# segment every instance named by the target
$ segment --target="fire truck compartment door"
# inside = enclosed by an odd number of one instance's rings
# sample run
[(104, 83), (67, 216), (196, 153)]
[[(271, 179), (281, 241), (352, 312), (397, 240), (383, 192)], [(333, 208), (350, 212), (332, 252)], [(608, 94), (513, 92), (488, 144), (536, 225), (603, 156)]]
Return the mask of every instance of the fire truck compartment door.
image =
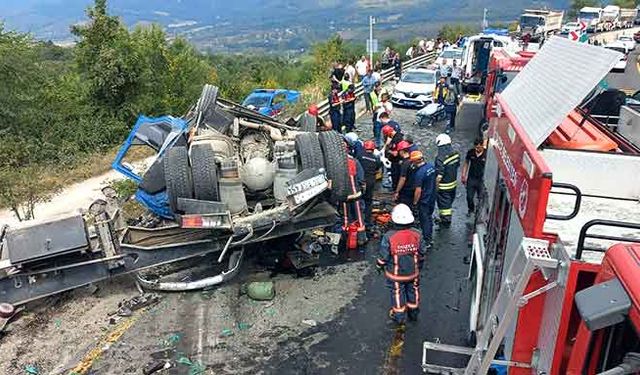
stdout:
[(612, 154), (573, 150), (543, 149), (541, 154), (552, 171), (554, 181), (572, 184), (579, 188), (582, 194), (623, 199), (636, 200), (640, 198), (640, 173), (630, 173), (630, 171), (640, 171), (640, 156), (634, 155)]
[(624, 288), (618, 279), (615, 278), (608, 281), (598, 284), (592, 286), (575, 294), (575, 302), (579, 312), (585, 324), (590, 331), (594, 331), (600, 329), (622, 322), (630, 309), (631, 303), (630, 299)]
[(536, 147), (540, 146), (562, 121), (592, 90), (609, 72), (623, 55), (617, 52), (583, 43), (576, 43), (565, 38), (552, 37), (514, 79), (501, 95), (508, 107)]

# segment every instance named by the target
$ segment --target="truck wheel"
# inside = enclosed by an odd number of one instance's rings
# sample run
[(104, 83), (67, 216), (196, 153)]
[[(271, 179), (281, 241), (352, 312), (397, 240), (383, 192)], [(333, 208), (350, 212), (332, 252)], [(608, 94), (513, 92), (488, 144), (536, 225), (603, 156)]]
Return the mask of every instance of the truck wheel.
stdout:
[(197, 102), (196, 107), (196, 112), (201, 114), (201, 121), (205, 122), (211, 117), (214, 112), (218, 94), (218, 88), (212, 85), (206, 84), (203, 88), (201, 95)]
[(349, 195), (349, 178), (347, 166), (347, 154), (343, 138), (335, 131), (319, 132), (319, 139), (323, 154), (325, 167), (328, 179), (332, 181), (331, 196), (333, 200), (344, 201)]
[(175, 213), (177, 209), (177, 202), (178, 198), (193, 198), (193, 186), (191, 170), (189, 166), (189, 157), (186, 147), (178, 146), (174, 146), (167, 151), (163, 158), (164, 164), (164, 170), (166, 182), (166, 187), (170, 209)]
[(310, 115), (306, 112), (305, 112), (300, 119), (300, 131), (309, 132), (316, 132), (317, 130), (317, 121), (315, 117)]
[(295, 141), (295, 146), (298, 157), (298, 169), (303, 170), (309, 168), (319, 169), (325, 167), (322, 151), (317, 133), (301, 133), (296, 136)]
[(143, 176), (143, 179), (139, 187), (141, 189), (150, 194), (155, 194), (165, 189), (166, 188), (164, 170), (162, 159), (158, 159), (148, 169)]
[(213, 149), (207, 144), (194, 145), (191, 149), (191, 161), (194, 193), (195, 199), (210, 201), (219, 201), (217, 167), (215, 160)]

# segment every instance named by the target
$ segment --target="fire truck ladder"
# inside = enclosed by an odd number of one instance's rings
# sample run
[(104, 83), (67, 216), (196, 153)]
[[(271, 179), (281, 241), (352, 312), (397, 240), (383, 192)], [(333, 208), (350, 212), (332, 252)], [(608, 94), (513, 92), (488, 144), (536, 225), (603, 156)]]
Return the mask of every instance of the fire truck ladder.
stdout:
[[(552, 289), (557, 285), (557, 281), (550, 281), (544, 286), (527, 294), (524, 291), (533, 273), (539, 269), (548, 281), (551, 270), (559, 267), (559, 262), (551, 256), (548, 250), (549, 245), (548, 241), (523, 237), (521, 244), (510, 265), (509, 270), (496, 298), (485, 326), (478, 338), (476, 348), (471, 348), (428, 342), (424, 342), (423, 351), (422, 368), (425, 373), (460, 375), (485, 375), (492, 364), (518, 367), (531, 368), (532, 364), (493, 359), (502, 344), (506, 334), (520, 308), (526, 305), (529, 300)], [(437, 365), (427, 363), (427, 354), (429, 350), (467, 355), (471, 357), (465, 368), (456, 368)]]

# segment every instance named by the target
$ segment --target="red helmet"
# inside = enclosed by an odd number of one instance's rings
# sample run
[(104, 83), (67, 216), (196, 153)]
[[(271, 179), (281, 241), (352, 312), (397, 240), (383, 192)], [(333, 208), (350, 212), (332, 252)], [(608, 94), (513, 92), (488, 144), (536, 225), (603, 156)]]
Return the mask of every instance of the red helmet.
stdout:
[(408, 149), (411, 145), (409, 142), (402, 140), (404, 141), (401, 141), (397, 144), (396, 149), (398, 151), (400, 151)]
[(314, 116), (318, 116), (319, 111), (317, 105), (315, 104), (311, 104), (308, 108), (308, 112), (309, 114)]
[(368, 140), (364, 142), (364, 149), (367, 150), (375, 150), (376, 148), (375, 142), (372, 140)]
[(394, 132), (394, 128), (393, 127), (389, 125), (386, 125), (382, 127), (382, 131), (383, 135), (388, 137), (389, 136)]

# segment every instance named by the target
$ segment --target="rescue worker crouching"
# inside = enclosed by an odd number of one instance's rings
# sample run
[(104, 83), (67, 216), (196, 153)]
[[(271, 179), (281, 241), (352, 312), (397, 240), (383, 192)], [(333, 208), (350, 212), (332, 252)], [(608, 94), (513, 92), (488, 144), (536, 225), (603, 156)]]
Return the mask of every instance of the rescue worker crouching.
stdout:
[(384, 270), (387, 285), (391, 293), (391, 309), (388, 315), (398, 324), (404, 324), (406, 314), (410, 320), (417, 320), (419, 309), (420, 296), (419, 289), (420, 273), (424, 260), (426, 245), (420, 232), (412, 226), (414, 222), (414, 217), (410, 208), (404, 204), (399, 204), (393, 208), (391, 217), (394, 227), (386, 233), (381, 239), (379, 255), (376, 261), (376, 265), (380, 271)]
[(444, 134), (439, 134), (436, 139), (436, 144), (438, 148), (435, 165), (436, 173), (437, 203), (439, 212), (440, 222), (443, 227), (449, 227), (451, 223), (452, 213), (452, 207), (456, 196), (457, 178), (457, 174), (460, 163), (460, 154), (452, 148), (450, 135)]
[(350, 133), (345, 134), (344, 138), (347, 143), (349, 148), (348, 147), (349, 154), (358, 159), (363, 155), (364, 151), (364, 147), (363, 143), (359, 138), (357, 134), (353, 132), (348, 132)]
[(418, 211), (419, 219), (423, 237), (426, 243), (428, 248), (431, 247), (432, 241), (433, 222), (432, 215), (435, 208), (436, 194), (436, 172), (433, 163), (425, 161), (422, 151), (413, 151), (410, 155), (410, 160), (414, 165), (416, 169), (414, 173), (413, 182), (414, 189), (413, 206)]

